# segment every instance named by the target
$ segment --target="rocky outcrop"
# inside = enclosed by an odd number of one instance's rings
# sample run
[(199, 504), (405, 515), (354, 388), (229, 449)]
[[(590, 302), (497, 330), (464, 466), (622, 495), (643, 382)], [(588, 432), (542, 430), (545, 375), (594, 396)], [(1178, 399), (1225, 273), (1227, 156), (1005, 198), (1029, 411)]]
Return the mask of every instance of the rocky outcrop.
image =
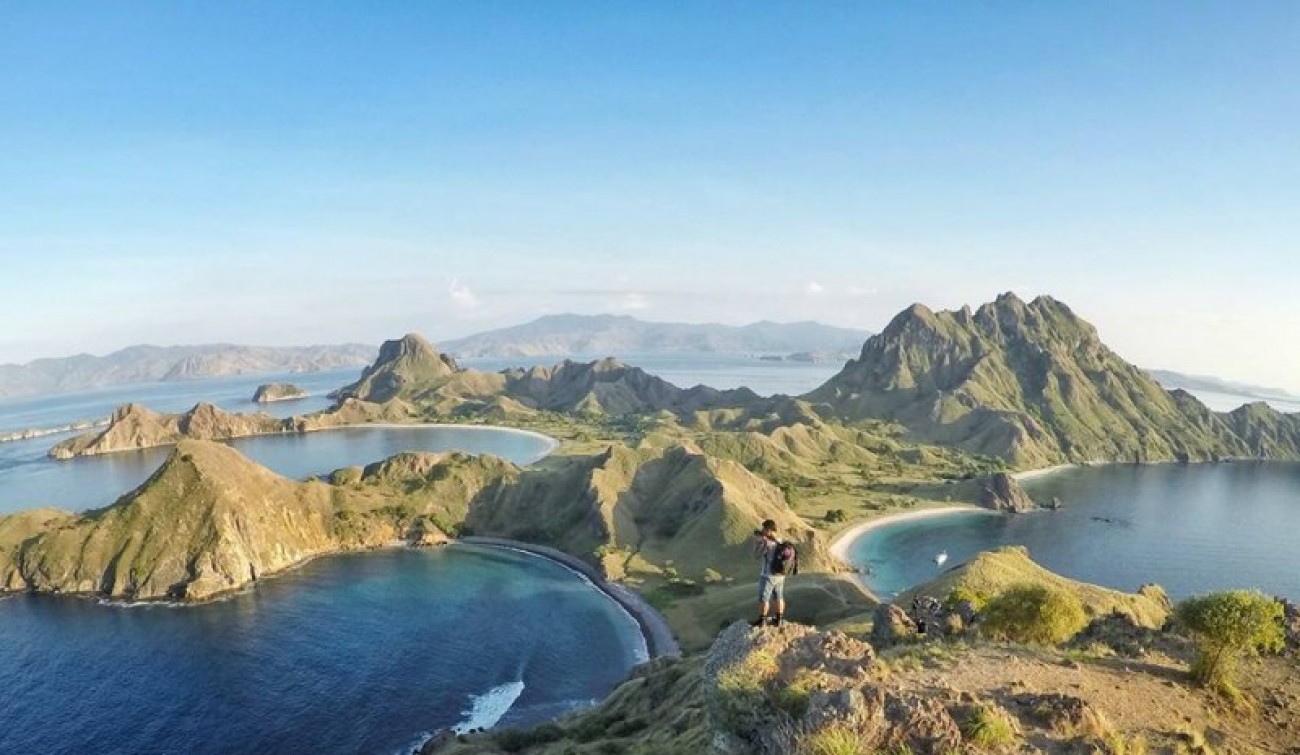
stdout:
[(172, 445), (185, 440), (226, 440), (247, 436), (291, 431), (293, 426), (291, 420), (280, 420), (265, 414), (241, 414), (229, 413), (209, 403), (201, 403), (183, 414), (156, 413), (141, 405), (127, 404), (117, 408), (103, 431), (87, 433), (59, 443), (49, 451), (51, 458), (61, 459)]
[(269, 403), (295, 400), (304, 398), (309, 395), (305, 390), (298, 386), (290, 383), (270, 383), (259, 386), (254, 393), (253, 399), (254, 403)]
[(918, 633), (917, 625), (902, 607), (892, 604), (885, 603), (878, 606), (873, 615), (871, 639), (873, 643), (880, 647), (887, 647), (914, 639)]
[(499, 459), (458, 454), (409, 454), (363, 472), (352, 483), (296, 482), (278, 476), (223, 444), (184, 440), (151, 479), (107, 509), (76, 515), (57, 512), (29, 512), (0, 518), (0, 581), (5, 589), (88, 594), (130, 600), (202, 600), (244, 586), (322, 554), (376, 547), (402, 541), (424, 544), (445, 541), (445, 528), (461, 520), (471, 501), (488, 484), (516, 473), (514, 467)]
[(1024, 694), (1015, 696), (1012, 701), (1018, 710), (1035, 722), (1056, 733), (1065, 736), (1077, 736), (1109, 731), (1111, 727), (1093, 705), (1082, 699), (1071, 695), (1056, 693)]
[(715, 730), (717, 751), (731, 753), (787, 753), (809, 751), (810, 743), (829, 730), (841, 731), (864, 752), (907, 751), (930, 754), (960, 751), (964, 746), (961, 730), (942, 702), (891, 689), (879, 683), (882, 673), (871, 646), (835, 632), (823, 632), (793, 624), (776, 629), (756, 629), (739, 622), (724, 630), (708, 653), (703, 670), (705, 696)]
[(1026, 512), (1039, 508), (1024, 490), (1014, 477), (1004, 472), (992, 474), (985, 479), (982, 486), (980, 496), (980, 504), (987, 508), (997, 511), (1016, 513)]
[(975, 311), (935, 312), (917, 304), (897, 316), (883, 332), (867, 340), (858, 359), (850, 361), (840, 373), (806, 397), (828, 415), (845, 419), (881, 418), (902, 422), (916, 438), (1008, 460), (1022, 466), (1047, 466), (1063, 462), (1180, 460), (1193, 461), (1245, 456), (1300, 458), (1300, 419), (1269, 416), (1258, 407), (1226, 416), (1212, 413), (1187, 393), (1170, 394), (1146, 373), (1121, 358), (1102, 343), (1095, 329), (1060, 302), (1044, 296), (1027, 303), (1008, 293)]
[(89, 430), (93, 428), (107, 426), (109, 420), (101, 420), (93, 421), (87, 420), (49, 428), (29, 428), (12, 432), (0, 433), (0, 443), (23, 441), (52, 435)]
[(1283, 607), (1283, 626), (1286, 645), (1291, 651), (1300, 651), (1300, 605), (1281, 597), (1279, 601)]

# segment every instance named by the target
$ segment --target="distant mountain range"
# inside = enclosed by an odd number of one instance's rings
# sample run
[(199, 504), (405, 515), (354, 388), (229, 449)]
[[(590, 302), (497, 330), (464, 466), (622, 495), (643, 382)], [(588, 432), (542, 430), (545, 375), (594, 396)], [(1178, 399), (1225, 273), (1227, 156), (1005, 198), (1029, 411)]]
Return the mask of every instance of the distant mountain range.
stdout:
[(1289, 401), (1300, 401), (1300, 395), (1282, 389), (1265, 387), (1226, 380), (1217, 377), (1198, 375), (1189, 375), (1166, 370), (1146, 370), (1150, 375), (1168, 389), (1181, 389), (1189, 391), (1206, 391), (1264, 399), (1277, 399)]
[(814, 322), (779, 323), (764, 321), (742, 326), (707, 324), (646, 322), (630, 316), (561, 314), (545, 316), (526, 324), (488, 331), (441, 343), (442, 349), (458, 358), (477, 357), (544, 357), (578, 355), (621, 356), (650, 353), (808, 354), (855, 354), (869, 335), (868, 331), (836, 327)]
[(352, 344), (294, 347), (267, 347), (221, 344), (160, 347), (147, 345), (133, 346), (104, 356), (80, 355), (63, 358), (41, 359), (22, 365), (0, 365), (0, 397), (67, 392), (124, 384), (281, 372), (311, 372), (367, 365), (374, 357), (377, 350), (372, 346)]

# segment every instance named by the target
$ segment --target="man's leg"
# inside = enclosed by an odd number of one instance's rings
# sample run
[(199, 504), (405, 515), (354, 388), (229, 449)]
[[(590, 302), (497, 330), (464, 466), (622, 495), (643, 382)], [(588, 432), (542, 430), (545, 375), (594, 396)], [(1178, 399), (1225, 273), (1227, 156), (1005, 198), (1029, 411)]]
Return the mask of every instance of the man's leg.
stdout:
[(771, 577), (761, 577), (759, 581), (759, 617), (757, 621), (753, 622), (753, 626), (763, 626), (767, 621), (771, 595), (773, 588)]
[(778, 626), (782, 624), (785, 610), (784, 591), (785, 576), (773, 578), (773, 591), (775, 595), (775, 615), (774, 624)]

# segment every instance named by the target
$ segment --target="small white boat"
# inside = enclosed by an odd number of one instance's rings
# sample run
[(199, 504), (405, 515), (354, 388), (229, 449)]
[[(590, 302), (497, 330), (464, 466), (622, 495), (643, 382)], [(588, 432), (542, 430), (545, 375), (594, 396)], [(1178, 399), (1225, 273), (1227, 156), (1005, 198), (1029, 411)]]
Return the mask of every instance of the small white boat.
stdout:
[(948, 555), (947, 551), (942, 551), (934, 557), (934, 563), (939, 566), (942, 566), (948, 559)]

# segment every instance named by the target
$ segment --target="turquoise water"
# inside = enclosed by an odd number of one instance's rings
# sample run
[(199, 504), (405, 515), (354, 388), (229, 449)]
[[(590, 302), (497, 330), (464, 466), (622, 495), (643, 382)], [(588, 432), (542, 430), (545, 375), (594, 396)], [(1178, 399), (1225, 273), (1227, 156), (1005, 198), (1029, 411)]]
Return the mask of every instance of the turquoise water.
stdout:
[[(496, 454), (521, 465), (534, 462), (548, 452), (552, 442), (541, 436), (484, 428), (461, 428), (446, 426), (411, 426), (399, 428), (365, 427), (346, 428), (298, 435), (259, 436), (231, 441), (231, 445), (250, 458), (287, 477), (298, 479), (324, 474), (343, 467), (368, 464), (407, 450), (434, 451), (459, 451)], [(166, 458), (171, 450), (162, 448), (58, 461), (47, 458), (46, 452), (53, 442), (47, 437), (25, 441), (0, 444), (0, 514), (44, 505), (77, 511), (107, 505), (143, 482)]]
[(882, 595), (890, 595), (933, 578), (941, 570), (932, 560), (941, 550), (949, 553), (948, 569), (980, 551), (1004, 545), (1025, 545), (1035, 560), (1053, 571), (1077, 579), (1131, 592), (1145, 582), (1158, 582), (1175, 598), (1212, 590), (1251, 587), (1300, 600), (1300, 536), (1300, 464), (1260, 462), (1194, 465), (1117, 465), (1068, 470), (1024, 485), (1038, 501), (1058, 497), (1066, 504), (1061, 511), (1016, 515), (960, 514), (893, 524), (869, 532), (849, 547), (850, 560), (869, 569), (868, 584)]
[[(447, 726), (470, 728), (537, 723), (600, 700), (645, 654), (644, 641), (633, 619), (580, 576), (551, 562), (509, 550), (457, 545), (431, 551), (390, 551), (323, 558), (226, 600), (199, 606), (111, 606), (84, 599), (21, 595), (0, 599), (0, 752), (191, 753), (391, 753), (409, 750), (428, 731)], [(552, 443), (545, 437), (491, 429), (435, 426), (348, 428), (304, 435), (262, 436), (232, 442), (243, 454), (290, 478), (302, 478), (415, 450), (493, 453), (525, 465), (548, 453)], [(43, 504), (75, 509), (106, 505), (147, 478), (170, 451), (158, 449), (57, 462), (45, 455), (60, 436), (0, 444), (0, 513)], [(138, 401), (159, 410), (177, 411), (205, 399), (233, 410), (250, 410), (249, 395), (265, 377), (134, 387), (0, 404), (0, 427), (43, 427), (94, 416), (124, 401)], [(319, 375), (305, 387), (324, 393), (351, 377)], [(280, 415), (315, 409), (311, 401), (271, 405)]]
[(215, 753), (394, 753), (407, 750), (426, 732), (449, 726), (523, 725), (549, 719), (604, 697), (646, 653), (634, 620), (570, 570), (545, 560), (509, 550), (457, 545), (428, 551), (398, 550), (325, 558), (222, 602), (192, 607), (113, 607), (82, 599), (23, 595), (0, 600), (0, 753), (185, 753), (192, 755)]

